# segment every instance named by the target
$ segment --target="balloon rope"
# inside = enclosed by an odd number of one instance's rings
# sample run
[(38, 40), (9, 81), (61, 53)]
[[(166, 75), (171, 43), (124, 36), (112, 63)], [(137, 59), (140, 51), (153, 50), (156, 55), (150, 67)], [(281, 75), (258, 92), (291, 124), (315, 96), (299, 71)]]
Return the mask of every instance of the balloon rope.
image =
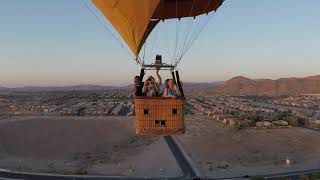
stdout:
[(176, 31), (175, 40), (174, 51), (173, 55), (171, 59), (171, 64), (173, 64), (175, 59), (177, 56), (177, 51), (180, 39), (180, 33), (179, 35), (181, 24), (181, 20), (177, 20), (176, 23)]
[[(187, 44), (187, 39), (189, 38), (190, 30), (194, 21), (193, 18), (190, 18), (189, 22), (186, 29), (186, 35), (183, 43), (181, 47), (181, 52), (183, 52), (185, 48), (186, 42)], [(189, 16), (191, 16), (194, 6), (195, 2), (195, 0), (193, 0), (193, 3), (189, 13)]]
[[(182, 60), (184, 56), (188, 51), (192, 45), (199, 36), (205, 27), (208, 23), (211, 18), (207, 18), (206, 20), (201, 22), (202, 23), (198, 23), (199, 25), (201, 24), (200, 28), (196, 28), (199, 30), (194, 32), (193, 38), (191, 38), (187, 44), (186, 48), (183, 50), (180, 56), (175, 63), (175, 66), (177, 66)], [(211, 15), (210, 17), (212, 17)]]
[[(210, 21), (217, 10), (218, 9), (214, 10), (215, 11), (207, 16), (209, 16), (204, 22), (198, 32), (196, 32), (194, 38), (190, 39), (190, 41), (188, 43), (187, 47), (185, 51), (182, 55), (181, 58), (183, 57), (190, 48), (195, 41), (199, 36), (209, 22)], [(208, 3), (206, 8), (205, 10), (206, 12), (209, 7), (209, 3)]]
[[(192, 34), (190, 39), (188, 41), (185, 47), (182, 51), (180, 55), (177, 59), (174, 65), (177, 66), (179, 64), (186, 53), (190, 48), (195, 41), (199, 36), (200, 34), (211, 19), (212, 18), (214, 13), (207, 15), (210, 17), (199, 19), (202, 20), (198, 22), (194, 28), (194, 30)], [(208, 1), (208, 3), (206, 7), (204, 12), (206, 12), (210, 4), (210, 1)]]
[(124, 47), (124, 46), (114, 33), (110, 30), (107, 26), (98, 16), (89, 6), (84, 0), (80, 0), (81, 4), (83, 4), (89, 12), (91, 12), (98, 21), (102, 26), (106, 30), (110, 33), (115, 41), (120, 45), (122, 49), (126, 49), (126, 52), (135, 60), (141, 65), (141, 61), (140, 58), (137, 58), (130, 53), (130, 51)]
[(143, 56), (143, 60), (142, 58), (143, 61), (143, 65), (145, 63), (145, 59), (146, 51), (147, 41), (145, 40), (144, 45)]
[[(180, 47), (178, 53), (175, 57), (175, 67), (180, 62), (183, 56), (183, 55), (187, 48), (190, 40), (193, 39), (193, 38), (196, 33), (197, 27), (203, 19), (201, 18), (196, 25), (194, 25), (195, 21), (195, 16), (194, 18), (190, 17), (188, 23), (186, 26), (184, 35), (184, 39), (183, 43), (180, 44)], [(196, 0), (193, 0), (193, 3), (190, 10), (189, 15), (190, 16), (192, 15), (192, 13)], [(206, 4), (205, 9), (206, 10), (210, 4), (210, 1)]]
[(201, 30), (197, 32), (194, 38), (190, 40), (189, 44), (188, 44), (186, 49), (183, 53), (181, 57), (182, 58), (190, 48), (195, 41), (199, 36), (206, 26), (213, 16), (213, 15), (209, 17), (204, 23), (200, 29)]
[[(179, 33), (178, 35), (179, 31), (178, 33), (178, 24), (180, 28), (180, 20), (177, 21), (176, 22), (176, 27), (175, 42), (174, 49), (172, 58), (171, 60), (171, 64), (173, 64), (174, 59), (176, 55), (177, 47), (179, 38), (178, 40)], [(178, 1), (176, 0), (176, 17), (177, 19), (178, 9)]]
[[(153, 41), (151, 48), (152, 49), (148, 52), (150, 52), (149, 56), (151, 56), (154, 50), (155, 45), (157, 50), (158, 45), (157, 41), (158, 41), (159, 28), (156, 28), (154, 32), (153, 30), (154, 34), (153, 32), (154, 36)], [(148, 57), (151, 58), (153, 57)]]
[[(187, 48), (187, 45), (191, 39), (193, 39), (194, 36), (197, 30), (197, 26), (200, 24), (201, 20), (205, 19), (203, 18), (202, 17), (199, 21), (199, 23), (195, 26), (193, 28), (193, 32), (191, 34), (190, 39), (188, 39), (188, 43), (187, 41), (184, 45), (183, 51), (182, 49), (181, 55), (182, 57), (182, 55)], [(208, 2), (205, 9), (204, 10), (205, 13), (210, 4), (210, 1), (208, 1)], [(190, 16), (191, 14), (193, 12), (190, 12)]]

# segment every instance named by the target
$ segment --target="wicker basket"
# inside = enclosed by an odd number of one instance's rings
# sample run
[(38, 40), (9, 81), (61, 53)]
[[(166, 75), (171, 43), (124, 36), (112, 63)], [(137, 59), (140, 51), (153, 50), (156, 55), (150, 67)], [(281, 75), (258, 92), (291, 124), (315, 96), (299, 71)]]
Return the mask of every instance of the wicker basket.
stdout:
[(159, 97), (136, 97), (135, 100), (136, 128), (136, 134), (143, 135), (153, 134), (160, 135), (164, 135), (183, 134), (185, 130), (184, 121), (184, 106), (185, 98), (181, 97), (177, 98)]

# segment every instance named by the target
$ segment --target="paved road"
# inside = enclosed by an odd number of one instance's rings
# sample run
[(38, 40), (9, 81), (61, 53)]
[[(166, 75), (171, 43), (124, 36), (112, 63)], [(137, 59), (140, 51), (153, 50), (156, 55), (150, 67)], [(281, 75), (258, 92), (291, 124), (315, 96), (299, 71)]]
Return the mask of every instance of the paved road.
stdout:
[[(152, 178), (134, 177), (129, 177), (109, 176), (85, 176), (63, 175), (43, 174), (22, 173), (14, 172), (4, 172), (0, 171), (0, 180), (136, 180), (145, 179), (156, 180), (165, 179), (163, 178)], [(188, 179), (187, 177), (183, 176), (182, 177), (168, 178), (164, 178), (167, 179), (177, 180), (182, 179)]]
[(306, 126), (300, 126), (300, 127), (308, 129), (315, 131), (316, 131), (320, 132), (320, 129)]
[(264, 179), (273, 180), (278, 180), (283, 178), (293, 180), (300, 180), (302, 175), (309, 175), (316, 172), (320, 172), (320, 169), (312, 169), (310, 170), (298, 171), (294, 172), (284, 173), (271, 174), (261, 175), (255, 175), (241, 176), (237, 177), (219, 178), (204, 178), (207, 180), (221, 180), (232, 179), (237, 180), (250, 179), (254, 177), (263, 177)]
[(178, 164), (183, 172), (183, 173), (186, 178), (197, 177), (195, 170), (193, 168), (190, 163), (184, 155), (178, 146), (174, 141), (172, 137), (173, 136), (165, 136), (164, 138), (168, 145), (176, 160)]

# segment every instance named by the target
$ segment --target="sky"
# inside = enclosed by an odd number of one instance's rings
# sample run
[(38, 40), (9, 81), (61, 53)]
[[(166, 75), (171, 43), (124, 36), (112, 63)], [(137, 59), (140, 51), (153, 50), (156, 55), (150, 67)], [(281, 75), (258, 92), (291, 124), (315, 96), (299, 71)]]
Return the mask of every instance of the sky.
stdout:
[[(0, 86), (16, 87), (21, 86), (60, 86), (82, 84), (117, 85), (125, 85), (131, 83), (134, 76), (139, 73), (139, 66), (135, 63), (126, 47), (122, 47), (114, 37), (116, 33), (88, 0), (83, 0), (98, 16), (112, 33), (108, 31), (86, 7), (81, 0), (1, 0), (0, 13)], [(205, 82), (222, 81), (240, 75), (255, 79), (266, 78), (276, 79), (282, 77), (301, 77), (320, 74), (319, 70), (320, 64), (320, 20), (320, 0), (226, 0), (213, 17), (189, 50), (179, 66), (181, 80), (187, 82)], [(159, 39), (164, 38), (166, 33), (161, 33)], [(158, 45), (166, 48), (166, 43)]]

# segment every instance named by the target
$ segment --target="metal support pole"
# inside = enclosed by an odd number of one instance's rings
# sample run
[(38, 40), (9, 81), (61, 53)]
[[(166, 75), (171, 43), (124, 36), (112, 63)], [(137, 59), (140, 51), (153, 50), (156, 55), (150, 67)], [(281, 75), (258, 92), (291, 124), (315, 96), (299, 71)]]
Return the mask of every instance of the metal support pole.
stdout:
[(182, 86), (180, 81), (179, 72), (177, 71), (175, 71), (177, 80), (178, 87), (181, 93), (181, 96), (184, 97), (184, 94)]
[(172, 73), (172, 77), (175, 84), (177, 84), (176, 79), (174, 72), (175, 71), (170, 72)]
[(140, 77), (139, 75), (140, 79), (140, 83), (143, 82), (143, 78), (145, 74), (144, 68), (142, 68), (140, 72)]

